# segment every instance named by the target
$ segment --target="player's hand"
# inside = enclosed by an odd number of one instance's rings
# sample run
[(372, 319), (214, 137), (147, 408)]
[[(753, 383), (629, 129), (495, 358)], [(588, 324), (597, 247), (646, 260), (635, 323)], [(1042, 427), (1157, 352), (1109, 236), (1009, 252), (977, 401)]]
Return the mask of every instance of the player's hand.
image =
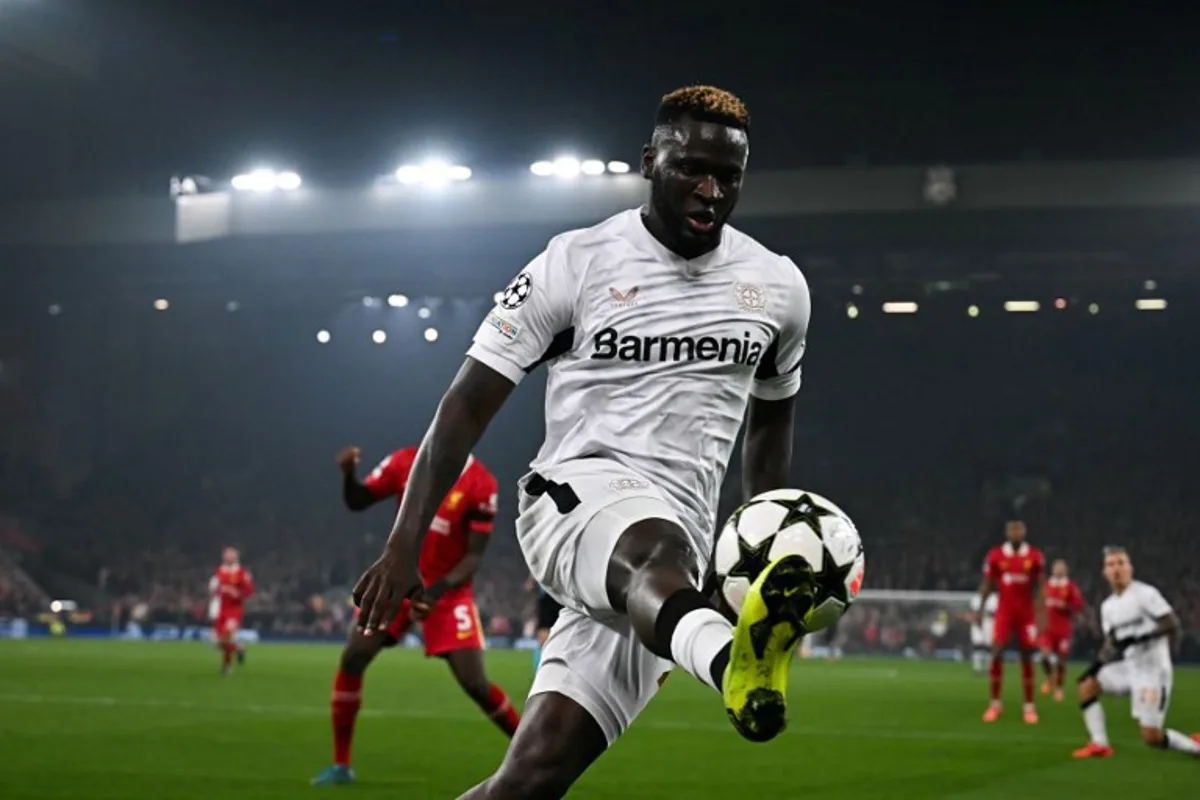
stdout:
[(353, 590), (353, 601), (359, 609), (358, 628), (368, 637), (378, 630), (383, 630), (399, 611), (405, 599), (421, 586), (414, 559), (404, 558), (389, 549), (365, 571)]
[(338, 454), (336, 460), (338, 467), (343, 471), (349, 471), (357, 469), (361, 459), (361, 452), (359, 448), (351, 446), (342, 449)]
[(982, 612), (977, 611), (972, 613), (971, 618), (973, 626), (982, 626), (983, 616)]

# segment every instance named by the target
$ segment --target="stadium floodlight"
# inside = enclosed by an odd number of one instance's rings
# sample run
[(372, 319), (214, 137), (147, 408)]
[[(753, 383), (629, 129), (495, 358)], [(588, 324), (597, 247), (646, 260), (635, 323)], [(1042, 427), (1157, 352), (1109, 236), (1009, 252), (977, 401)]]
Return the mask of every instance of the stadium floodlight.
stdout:
[(432, 159), (420, 164), (404, 164), (395, 171), (396, 180), (402, 184), (408, 185), (421, 184), (429, 186), (439, 186), (451, 182), (459, 182), (469, 180), (473, 172), (466, 166), (450, 164), (440, 159)]
[(555, 159), (553, 163), (553, 174), (558, 177), (563, 178), (572, 178), (578, 176), (581, 170), (581, 165), (578, 159), (568, 156), (563, 156)]
[(387, 303), (390, 307), (397, 308), (402, 308), (408, 306), (409, 300), (404, 294), (390, 294), (387, 299)]
[(62, 306), (56, 303), (50, 305), (48, 309), (48, 313), (52, 316), (56, 316), (62, 313)]
[(434, 328), (427, 328), (424, 332), (424, 337), (426, 341), (431, 343), (436, 341), (439, 335), (437, 330)]
[(1135, 305), (1136, 309), (1140, 311), (1161, 311), (1167, 309), (1167, 300), (1159, 298), (1144, 298), (1136, 300)]
[(1006, 301), (1004, 304), (1005, 311), (1012, 313), (1030, 313), (1040, 311), (1040, 303), (1037, 301)]
[(536, 161), (530, 167), (531, 173), (539, 177), (547, 177), (554, 174), (554, 164), (549, 161)]
[(606, 168), (604, 162), (596, 159), (587, 159), (580, 163), (580, 171), (585, 175), (592, 176), (596, 176), (604, 174)]
[(153, 306), (157, 311), (165, 311), (169, 309), (170, 305), (168, 300), (163, 298), (159, 298), (154, 301)]
[(608, 172), (614, 174), (626, 174), (630, 172), (630, 166), (627, 162), (616, 160), (608, 162), (606, 166)]
[(380, 299), (372, 296), (364, 296), (362, 300), (363, 306), (368, 308), (377, 307), (380, 305)]
[(1088, 307), (1089, 314), (1093, 315), (1097, 315), (1101, 309), (1097, 303), (1091, 303)]
[(317, 332), (316, 337), (318, 343), (323, 344), (328, 343), (331, 339), (331, 335), (329, 331), (322, 329)]
[(1157, 282), (1152, 279), (1148, 279), (1143, 282), (1143, 287), (1145, 291), (1155, 291), (1157, 288)]
[(846, 305), (846, 314), (849, 319), (856, 319), (859, 315), (859, 309), (855, 304), (851, 303)]
[(1068, 306), (1068, 301), (1064, 298), (1060, 297), (1055, 299), (1054, 303), (1054, 307), (1058, 310), (1063, 310)]
[(387, 341), (387, 333), (381, 329), (377, 329), (372, 334), (372, 341), (376, 344), (382, 345)]
[(978, 305), (971, 304), (967, 309), (967, 313), (970, 318), (977, 318), (980, 314), (980, 310)]
[(429, 319), (432, 313), (428, 307), (421, 307), (417, 313), (418, 317), (422, 319)]
[(231, 313), (237, 312), (240, 308), (240, 303), (235, 300), (231, 300), (226, 303), (226, 310)]
[(918, 312), (918, 304), (914, 302), (902, 301), (894, 301), (892, 302), (886, 302), (882, 304), (882, 309), (884, 313), (891, 314), (912, 314)]
[(277, 172), (273, 170), (264, 168), (237, 175), (232, 179), (231, 184), (234, 190), (259, 193), (267, 193), (278, 190), (283, 191), (293, 191), (300, 188), (302, 180), (299, 174), (293, 171), (287, 171)]

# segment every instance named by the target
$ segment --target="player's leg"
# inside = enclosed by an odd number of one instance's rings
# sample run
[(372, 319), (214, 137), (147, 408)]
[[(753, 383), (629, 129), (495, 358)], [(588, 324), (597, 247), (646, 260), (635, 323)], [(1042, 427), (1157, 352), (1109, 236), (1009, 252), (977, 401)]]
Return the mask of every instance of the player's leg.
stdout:
[(1048, 695), (1052, 692), (1055, 668), (1055, 662), (1052, 637), (1049, 632), (1042, 634), (1039, 644), (1041, 666), (1044, 673), (1044, 677), (1041, 689), (1041, 694)]
[(1053, 695), (1056, 702), (1062, 702), (1065, 679), (1066, 667), (1070, 655), (1072, 638), (1069, 633), (1056, 640), (1056, 657), (1055, 672), (1053, 679)]
[(231, 673), (236, 649), (234, 643), (236, 638), (237, 620), (231, 616), (226, 615), (218, 618), (215, 628), (215, 636), (218, 650), (221, 654), (221, 672), (227, 675)]
[(404, 619), (398, 618), (386, 635), (365, 636), (356, 626), (351, 628), (341, 654), (332, 690), (331, 703), (331, 722), (333, 742), (333, 763), (313, 779), (311, 784), (320, 786), (353, 783), (354, 774), (351, 768), (351, 751), (358, 713), (362, 704), (362, 694), (365, 672), (380, 651), (402, 637), (407, 626)]
[(617, 739), (655, 695), (671, 664), (651, 654), (636, 638), (627, 619), (611, 615), (604, 623), (568, 607), (562, 611), (546, 642), (543, 660), (532, 686), (521, 722), (498, 771), (464, 796), (473, 800), (562, 797), (586, 770)]
[(1132, 711), (1134, 718), (1139, 722), (1141, 739), (1147, 745), (1154, 748), (1174, 750), (1193, 756), (1200, 756), (1200, 742), (1195, 738), (1165, 727), (1165, 718), (1169, 705), (1171, 682), (1169, 678), (1161, 677), (1148, 679), (1139, 677), (1132, 687)]
[(1026, 724), (1035, 724), (1039, 721), (1035, 704), (1035, 680), (1034, 657), (1037, 647), (1037, 632), (1036, 627), (1031, 620), (1023, 620), (1019, 625), (1017, 633), (1021, 667), (1022, 688), (1024, 705), (1023, 710), (1023, 719)]
[(1008, 615), (998, 614), (994, 617), (989, 668), (989, 704), (983, 716), (983, 721), (989, 723), (996, 721), (1002, 712), (1002, 703), (1001, 696), (1003, 683), (1004, 653), (1012, 637), (1012, 632)]
[(485, 669), (483, 651), (479, 649), (456, 649), (445, 653), (444, 657), (449, 665), (452, 673), (462, 689), (479, 707), (484, 713), (505, 735), (512, 737), (518, 728), (521, 716), (503, 689), (489, 681)]
[[(606, 586), (608, 601), (614, 610), (627, 614), (638, 638), (651, 653), (674, 662), (722, 695), (731, 721), (744, 737), (758, 742), (774, 738), (785, 726), (787, 672), (802, 634), (802, 619), (812, 605), (812, 571), (801, 558), (784, 558), (768, 566), (749, 590), (736, 629), (697, 587), (708, 556), (701, 554), (664, 504), (661, 516), (646, 515), (628, 525), (620, 535), (607, 561)], [(617, 510), (618, 504), (600, 514)]]
[(608, 740), (594, 717), (575, 701), (561, 694), (550, 692), (531, 696), (525, 706), (522, 725), (518, 729), (498, 770), (488, 779), (464, 793), (459, 800), (510, 800), (514, 798), (533, 800), (559, 800), (607, 748)]
[(1077, 695), (1079, 700), (1085, 726), (1089, 736), (1088, 744), (1074, 752), (1075, 758), (1106, 758), (1112, 755), (1112, 751), (1107, 734), (1106, 717), (1103, 706), (1099, 701), (1103, 691), (1100, 676), (1104, 673), (1104, 683), (1118, 693), (1121, 677), (1119, 673), (1124, 665), (1111, 665), (1101, 669), (1097, 675), (1087, 674), (1080, 679), (1077, 689)]

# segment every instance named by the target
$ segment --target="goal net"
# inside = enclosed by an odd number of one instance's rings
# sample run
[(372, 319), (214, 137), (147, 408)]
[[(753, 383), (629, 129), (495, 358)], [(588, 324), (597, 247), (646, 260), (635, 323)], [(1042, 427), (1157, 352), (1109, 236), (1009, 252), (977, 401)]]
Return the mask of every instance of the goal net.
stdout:
[(804, 640), (804, 654), (813, 657), (837, 655), (869, 655), (929, 659), (962, 660), (971, 657), (971, 600), (977, 593), (949, 591), (863, 590), (851, 608), (833, 628), (813, 634)]

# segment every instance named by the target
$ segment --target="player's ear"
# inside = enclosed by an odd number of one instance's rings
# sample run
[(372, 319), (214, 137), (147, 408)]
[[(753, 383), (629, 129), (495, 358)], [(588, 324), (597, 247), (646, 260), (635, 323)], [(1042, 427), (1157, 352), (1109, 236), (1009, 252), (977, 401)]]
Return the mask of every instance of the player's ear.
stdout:
[(651, 143), (647, 143), (643, 146), (640, 170), (641, 177), (649, 180), (652, 176), (655, 159), (655, 151)]

